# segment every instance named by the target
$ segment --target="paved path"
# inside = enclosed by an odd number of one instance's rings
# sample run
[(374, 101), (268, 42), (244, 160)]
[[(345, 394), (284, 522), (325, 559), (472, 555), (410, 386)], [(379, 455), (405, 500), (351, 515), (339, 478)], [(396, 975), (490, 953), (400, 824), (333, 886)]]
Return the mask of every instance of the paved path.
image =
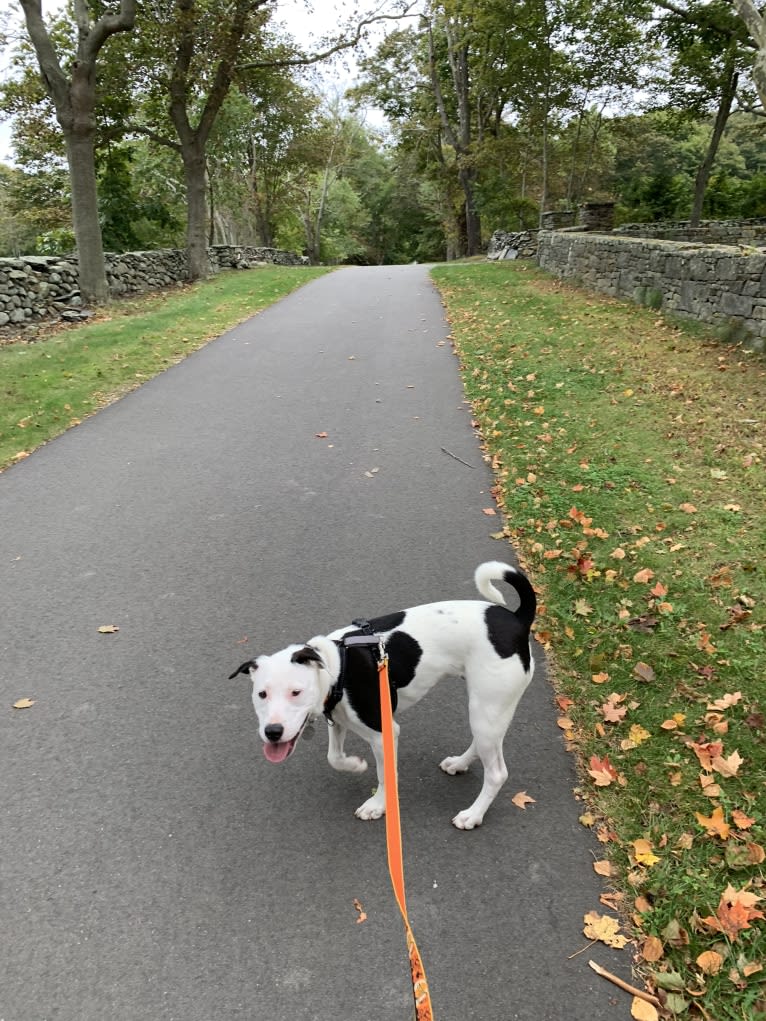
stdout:
[[(411, 1003), (402, 927), (388, 883), (383, 824), (361, 823), (352, 815), (371, 782), (329, 770), (322, 731), (279, 768), (261, 755), (246, 678), (225, 679), (241, 660), (365, 616), (432, 599), (473, 596), (472, 575), (477, 563), (509, 554), (488, 535), (499, 525), (483, 515), (490, 483), (464, 404), (441, 306), (423, 266), (342, 270), (318, 279), (0, 475), (0, 1021), (410, 1021)], [(445, 683), (402, 719), (401, 794), (410, 916), (427, 968), (438, 1021), (617, 1021), (629, 1017), (629, 999), (587, 968), (588, 956), (617, 971), (628, 959), (599, 945), (571, 959), (584, 945), (582, 915), (599, 907), (592, 836), (579, 825), (572, 767), (556, 726), (551, 691), (541, 669), (506, 741), (511, 778), (479, 831), (458, 833), (448, 820), (473, 798), (479, 776), (446, 777), (436, 763), (467, 743), (461, 685)], [(537, 800), (524, 812), (510, 802), (520, 789)], [(37, 700), (28, 711), (9, 708), (23, 695)], [(476, 467), (469, 468), (441, 452), (443, 446)], [(97, 633), (107, 623), (120, 626), (113, 636)], [(354, 897), (368, 918), (358, 925)]]

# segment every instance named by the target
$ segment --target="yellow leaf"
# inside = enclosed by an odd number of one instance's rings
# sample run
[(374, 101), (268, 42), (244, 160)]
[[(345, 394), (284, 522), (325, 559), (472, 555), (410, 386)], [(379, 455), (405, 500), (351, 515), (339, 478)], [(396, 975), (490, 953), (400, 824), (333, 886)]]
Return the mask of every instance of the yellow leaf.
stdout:
[(618, 949), (624, 947), (628, 940), (627, 936), (619, 934), (619, 922), (609, 916), (602, 916), (593, 910), (584, 916), (585, 925), (583, 931), (587, 938), (603, 942), (607, 945)]
[(633, 860), (638, 864), (642, 864), (650, 867), (658, 862), (661, 859), (653, 853), (650, 842), (647, 839), (641, 838), (632, 842), (633, 850)]
[(115, 625), (103, 625), (98, 628), (98, 632), (104, 634), (110, 634), (115, 633), (119, 631), (119, 627)]
[(26, 709), (31, 707), (35, 704), (35, 700), (27, 698), (21, 698), (14, 703), (13, 706), (14, 709)]
[(638, 997), (634, 997), (631, 1006), (631, 1017), (636, 1021), (659, 1021), (659, 1015), (657, 1009), (648, 1001)]

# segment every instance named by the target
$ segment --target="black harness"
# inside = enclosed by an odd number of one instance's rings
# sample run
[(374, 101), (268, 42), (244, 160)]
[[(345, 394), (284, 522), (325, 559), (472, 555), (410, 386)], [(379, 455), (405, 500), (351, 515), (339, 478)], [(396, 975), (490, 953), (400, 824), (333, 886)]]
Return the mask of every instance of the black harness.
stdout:
[[(327, 697), (324, 704), (323, 713), (329, 725), (333, 725), (332, 713), (342, 698), (345, 689), (347, 668), (347, 651), (349, 647), (360, 647), (369, 649), (373, 658), (376, 662), (380, 661), (381, 640), (379, 635), (375, 633), (369, 621), (365, 619), (356, 619), (351, 622), (362, 633), (352, 633), (335, 640), (340, 656), (340, 667), (338, 676)], [(393, 683), (389, 681), (393, 696), (395, 689)]]

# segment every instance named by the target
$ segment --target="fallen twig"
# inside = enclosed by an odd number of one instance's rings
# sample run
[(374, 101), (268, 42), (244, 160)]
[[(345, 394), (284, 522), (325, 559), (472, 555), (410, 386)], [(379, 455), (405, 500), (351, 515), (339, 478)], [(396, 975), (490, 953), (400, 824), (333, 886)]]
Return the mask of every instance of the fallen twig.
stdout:
[(445, 448), (441, 446), (441, 450), (446, 454), (468, 467), (474, 470), (476, 466), (472, 465), (465, 461), (461, 458)]
[(658, 998), (647, 992), (629, 984), (612, 973), (602, 967), (592, 960), (589, 960), (589, 966), (599, 975), (610, 981), (627, 992), (648, 1002), (657, 1007), (662, 1007), (661, 1001)]

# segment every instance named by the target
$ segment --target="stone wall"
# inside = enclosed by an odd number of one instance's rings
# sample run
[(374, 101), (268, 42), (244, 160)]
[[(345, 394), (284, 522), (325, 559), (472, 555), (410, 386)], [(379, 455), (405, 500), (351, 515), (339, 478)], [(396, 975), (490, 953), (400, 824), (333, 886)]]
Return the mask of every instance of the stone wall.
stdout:
[(492, 235), (488, 247), (487, 258), (492, 261), (520, 258), (535, 258), (537, 254), (537, 230), (527, 230), (519, 232), (512, 232), (497, 230)]
[(538, 238), (538, 262), (542, 268), (562, 278), (611, 296), (627, 299), (684, 317), (698, 320), (719, 328), (723, 335), (760, 351), (766, 350), (766, 252), (746, 253), (737, 248), (564, 231), (540, 231)]
[(630, 223), (621, 225), (613, 230), (614, 234), (641, 238), (703, 243), (717, 245), (737, 245), (757, 247), (766, 246), (766, 217), (739, 220), (701, 221), (699, 227), (691, 228), (688, 221), (663, 221), (652, 223)]
[[(77, 261), (75, 257), (26, 256), (0, 259), (0, 326), (17, 325), (53, 317), (76, 319), (84, 315), (77, 277)], [(186, 280), (188, 263), (185, 250), (164, 250), (106, 255), (106, 275), (111, 294), (118, 296), (171, 287)], [(215, 270), (226, 268), (244, 269), (268, 263), (283, 265), (300, 265), (307, 261), (299, 255), (270, 248), (221, 246), (208, 248), (211, 267)]]

